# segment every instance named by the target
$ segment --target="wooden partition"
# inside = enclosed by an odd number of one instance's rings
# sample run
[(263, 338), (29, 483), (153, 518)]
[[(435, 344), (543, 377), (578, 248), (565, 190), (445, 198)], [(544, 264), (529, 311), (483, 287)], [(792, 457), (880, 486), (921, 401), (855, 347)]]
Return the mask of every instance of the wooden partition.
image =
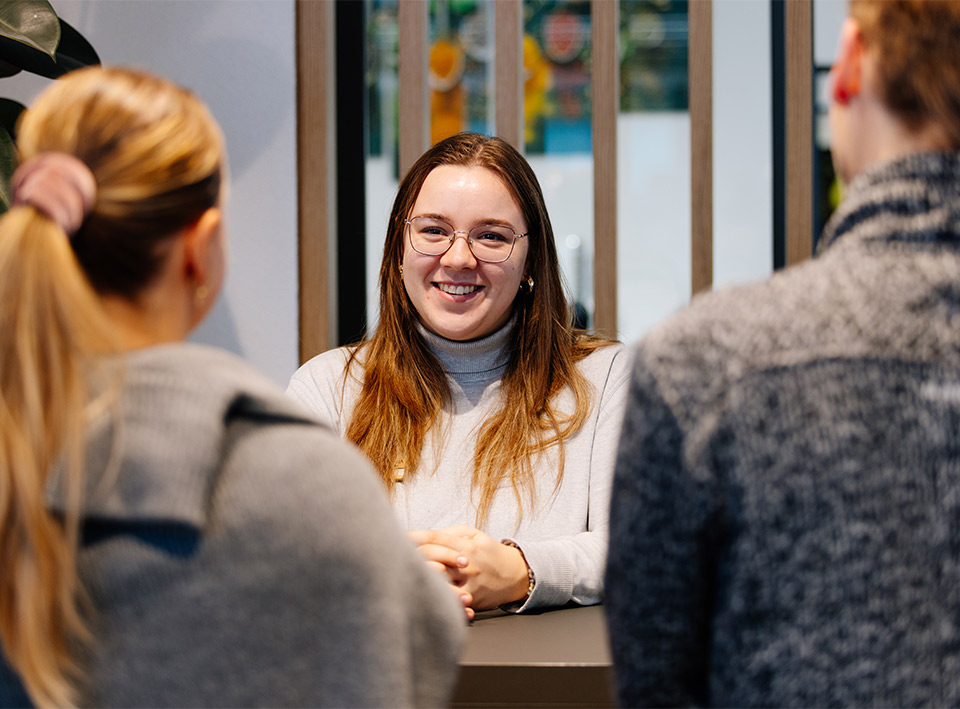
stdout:
[(399, 112), (398, 118), (399, 172), (401, 178), (428, 146), (427, 78), (428, 66), (428, 3), (420, 0), (403, 0), (398, 3), (398, 66)]
[(712, 60), (713, 0), (689, 3), (688, 70), (691, 141), (691, 294), (711, 290), (713, 281), (713, 99)]
[(495, 82), (494, 92), (495, 102), (495, 126), (497, 135), (522, 152), (524, 148), (523, 131), (524, 118), (523, 113), (523, 42), (522, 3), (517, 0), (494, 0), (494, 19), (497, 30), (494, 42)]
[[(299, 198), (300, 355), (302, 360), (337, 344), (330, 335), (335, 330), (330, 313), (338, 295), (335, 280), (330, 276), (331, 192), (334, 186), (331, 104), (335, 99), (332, 84), (333, 13), (337, 3), (297, 0)], [(618, 42), (620, 9), (617, 0), (591, 0), (594, 185), (594, 321), (597, 329), (614, 335), (617, 330), (617, 116), (619, 112)], [(786, 28), (786, 175), (777, 179), (786, 179), (787, 264), (810, 257), (813, 225), (812, 58), (812, 0), (788, 0), (784, 3)], [(713, 287), (713, 0), (697, 0), (689, 4), (689, 69), (691, 144), (691, 281), (693, 294)], [(428, 146), (427, 51), (429, 44), (428, 3), (422, 0), (400, 0), (398, 4), (399, 54), (399, 166), (401, 176)], [(496, 132), (522, 151), (523, 143), (522, 57), (523, 53), (522, 6), (520, 0), (492, 0), (496, 26), (494, 86)]]
[(337, 344), (333, 339), (334, 324), (331, 317), (335, 297), (330, 256), (330, 244), (334, 232), (332, 223), (334, 178), (333, 124), (334, 90), (333, 68), (334, 64), (334, 2), (312, 2), (300, 0), (296, 6), (297, 67), (297, 138), (298, 198), (299, 356), (301, 362)]
[(785, 117), (786, 131), (786, 265), (792, 265), (811, 257), (814, 227), (813, 122), (813, 79), (812, 0), (789, 0), (785, 5), (785, 34), (786, 56), (785, 78), (786, 104)]
[(615, 338), (617, 333), (617, 117), (619, 111), (619, 3), (614, 0), (591, 0), (592, 78), (592, 119), (594, 175), (594, 325), (596, 330)]

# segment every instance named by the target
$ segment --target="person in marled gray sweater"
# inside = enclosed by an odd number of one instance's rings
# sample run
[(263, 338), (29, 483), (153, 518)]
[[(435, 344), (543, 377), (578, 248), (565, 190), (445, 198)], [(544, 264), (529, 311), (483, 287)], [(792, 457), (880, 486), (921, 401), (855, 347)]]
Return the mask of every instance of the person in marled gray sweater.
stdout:
[(11, 183), (14, 206), (0, 221), (0, 473), (0, 706), (405, 706), (441, 706), (450, 700), (465, 632), (462, 607), (396, 524), (387, 496), (363, 456), (233, 355), (183, 341), (211, 308), (224, 277), (225, 152), (220, 129), (199, 98), (170, 82), (135, 70), (95, 67), (72, 72), (42, 93), (19, 124), (18, 147), (22, 162)]
[[(615, 473), (606, 582), (608, 614), (619, 700), (622, 705), (819, 706), (951, 706), (960, 703), (960, 201), (960, 43), (960, 4), (931, 2), (853, 2), (834, 71), (832, 121), (835, 163), (848, 184), (844, 200), (824, 230), (820, 257), (757, 284), (706, 296), (649, 335), (638, 347)], [(902, 107), (906, 85), (912, 112)]]

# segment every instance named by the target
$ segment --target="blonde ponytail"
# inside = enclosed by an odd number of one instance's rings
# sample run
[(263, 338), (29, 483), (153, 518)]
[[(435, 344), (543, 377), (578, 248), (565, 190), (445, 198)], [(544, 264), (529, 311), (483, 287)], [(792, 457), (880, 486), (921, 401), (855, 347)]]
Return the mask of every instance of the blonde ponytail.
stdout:
[[(73, 649), (89, 639), (81, 610), (82, 596), (76, 569), (80, 502), (83, 485), (82, 456), (87, 369), (93, 357), (110, 349), (110, 330), (98, 300), (81, 271), (64, 231), (30, 207), (17, 207), (0, 219), (0, 414), (0, 636), (7, 659), (20, 676), (32, 700), (39, 706), (69, 706), (76, 702), (75, 684), (78, 678)], [(62, 458), (68, 500), (66, 518), (60, 520), (46, 508), (46, 489), (52, 468)]]
[[(78, 69), (50, 85), (27, 111), (17, 133), (22, 163), (14, 182), (16, 206), (0, 220), (0, 595), (0, 636), (4, 657), (20, 676), (32, 701), (39, 706), (76, 704), (82, 695), (77, 651), (91, 639), (77, 565), (84, 485), (83, 444), (90, 389), (102, 386), (90, 379), (103, 354), (116, 351), (112, 326), (100, 303), (104, 294), (134, 301), (162, 268), (172, 237), (219, 202), (223, 159), (222, 134), (206, 107), (189, 91), (157, 77), (123, 68)], [(51, 472), (58, 464), (67, 506), (62, 518), (47, 509), (46, 498)], [(54, 177), (68, 193), (47, 186)]]

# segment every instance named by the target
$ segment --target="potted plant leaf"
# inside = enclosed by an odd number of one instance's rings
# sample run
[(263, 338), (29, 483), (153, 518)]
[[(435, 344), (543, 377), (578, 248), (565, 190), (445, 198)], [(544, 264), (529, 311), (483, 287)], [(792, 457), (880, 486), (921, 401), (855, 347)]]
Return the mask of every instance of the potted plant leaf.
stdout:
[[(88, 41), (76, 30), (57, 16), (56, 12), (47, 0), (0, 0), (0, 78), (9, 77), (24, 71), (54, 79), (76, 68), (100, 63), (99, 57)], [(0, 213), (5, 212), (10, 206), (9, 181), (17, 165), (15, 142), (17, 121), (26, 106), (12, 99), (0, 98)]]

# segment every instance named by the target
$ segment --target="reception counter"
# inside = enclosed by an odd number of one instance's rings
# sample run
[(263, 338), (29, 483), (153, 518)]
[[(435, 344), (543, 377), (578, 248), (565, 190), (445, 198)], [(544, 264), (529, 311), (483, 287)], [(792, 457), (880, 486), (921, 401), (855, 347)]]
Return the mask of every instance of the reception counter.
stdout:
[(587, 607), (571, 607), (529, 615), (515, 615), (497, 611), (481, 612), (470, 626), (459, 678), (453, 700), (453, 707), (615, 707), (610, 653), (602, 605)]

